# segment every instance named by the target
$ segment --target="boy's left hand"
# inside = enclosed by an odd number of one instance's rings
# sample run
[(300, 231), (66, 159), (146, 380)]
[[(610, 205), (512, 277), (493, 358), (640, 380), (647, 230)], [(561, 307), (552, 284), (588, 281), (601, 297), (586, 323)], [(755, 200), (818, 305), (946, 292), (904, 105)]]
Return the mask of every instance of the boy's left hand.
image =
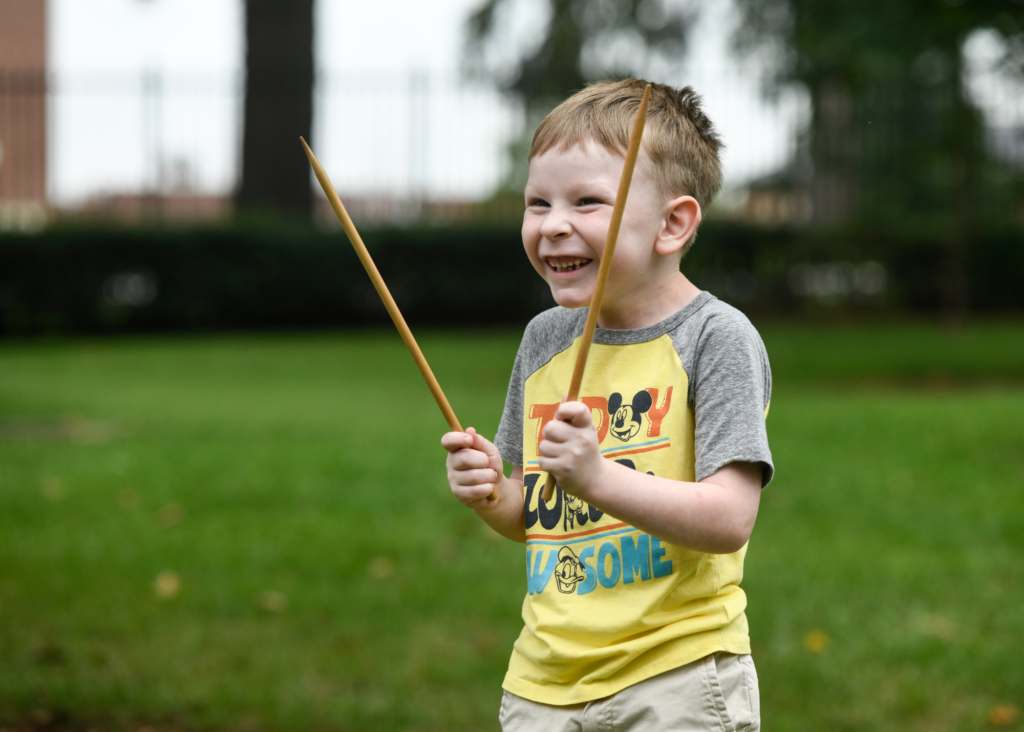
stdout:
[(556, 412), (554, 419), (544, 427), (542, 440), (539, 446), (539, 466), (543, 472), (553, 473), (559, 486), (566, 492), (582, 497), (597, 478), (598, 474), (604, 463), (601, 457), (596, 428), (592, 419), (590, 407), (578, 401), (562, 403)]

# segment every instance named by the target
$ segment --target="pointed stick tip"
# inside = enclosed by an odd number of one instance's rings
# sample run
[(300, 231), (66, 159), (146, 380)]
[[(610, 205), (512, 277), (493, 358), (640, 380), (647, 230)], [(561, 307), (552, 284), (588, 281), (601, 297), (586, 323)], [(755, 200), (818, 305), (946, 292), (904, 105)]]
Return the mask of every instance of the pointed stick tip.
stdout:
[(318, 164), (318, 162), (312, 150), (304, 138), (300, 136), (300, 141), (308, 160), (315, 170)]

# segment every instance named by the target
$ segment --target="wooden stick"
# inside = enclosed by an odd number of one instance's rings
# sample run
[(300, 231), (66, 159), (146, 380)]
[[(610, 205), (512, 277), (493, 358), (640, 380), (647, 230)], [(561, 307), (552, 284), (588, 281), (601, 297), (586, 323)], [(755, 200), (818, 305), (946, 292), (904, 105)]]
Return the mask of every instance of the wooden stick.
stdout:
[[(304, 139), (300, 137), (301, 142), (318, 181), (381, 299), (407, 347), (451, 430), (455, 432), (463, 432), (461, 425), (420, 349), (351, 219), (341, 201), (325, 171)], [(494, 500), (498, 497), (493, 491), (487, 500)]]
[[(604, 294), (631, 181), (639, 152), (647, 115), (651, 86), (647, 84), (634, 122), (626, 155), (624, 168), (622, 173), (604, 249), (602, 253), (594, 290), (573, 371), (567, 401), (577, 401)], [(556, 483), (555, 477), (549, 472), (540, 497), (545, 501), (550, 500)]]

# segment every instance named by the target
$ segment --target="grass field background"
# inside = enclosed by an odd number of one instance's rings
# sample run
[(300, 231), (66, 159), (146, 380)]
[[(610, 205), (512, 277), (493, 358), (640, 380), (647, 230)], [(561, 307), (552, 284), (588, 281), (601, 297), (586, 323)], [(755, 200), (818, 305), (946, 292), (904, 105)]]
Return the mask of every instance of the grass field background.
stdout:
[[(397, 336), (383, 333), (58, 341), (0, 345), (0, 726), (88, 729), (361, 730), (495, 730), (500, 688), (526, 587), (522, 547), (497, 537), (449, 496), (438, 439), (446, 428)], [(770, 730), (979, 730), (994, 725), (1018, 729), (1024, 694), (1024, 324), (1005, 322), (949, 331), (926, 325), (825, 328), (764, 327), (775, 383), (768, 433), (779, 473), (764, 498), (747, 559), (745, 586), (765, 725)], [(421, 343), (462, 422), (494, 434), (518, 341), (515, 332), (422, 333)]]

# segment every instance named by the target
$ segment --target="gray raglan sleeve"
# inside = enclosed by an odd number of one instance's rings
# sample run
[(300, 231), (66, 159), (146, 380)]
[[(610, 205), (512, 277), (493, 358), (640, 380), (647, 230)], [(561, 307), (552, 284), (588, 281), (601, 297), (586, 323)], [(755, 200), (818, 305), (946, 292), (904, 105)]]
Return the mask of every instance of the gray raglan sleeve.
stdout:
[(766, 486), (773, 478), (774, 468), (766, 431), (766, 412), (771, 396), (771, 374), (767, 354), (760, 336), (746, 318), (737, 311), (721, 313), (708, 319), (700, 333), (695, 354), (691, 387), (695, 426), (696, 480), (701, 480), (731, 462), (761, 463), (763, 467), (762, 486)]
[(503, 461), (519, 467), (523, 467), (523, 449), (524, 401), (526, 370), (525, 361), (528, 348), (527, 338), (525, 337), (519, 349), (512, 372), (504, 408), (494, 442), (500, 453)]
[(586, 308), (572, 310), (556, 307), (538, 314), (526, 327), (513, 369), (504, 409), (494, 442), (504, 461), (518, 467), (523, 467), (523, 443), (524, 421), (525, 382), (533, 373), (555, 355), (571, 345), (575, 337), (581, 332), (586, 316)]

